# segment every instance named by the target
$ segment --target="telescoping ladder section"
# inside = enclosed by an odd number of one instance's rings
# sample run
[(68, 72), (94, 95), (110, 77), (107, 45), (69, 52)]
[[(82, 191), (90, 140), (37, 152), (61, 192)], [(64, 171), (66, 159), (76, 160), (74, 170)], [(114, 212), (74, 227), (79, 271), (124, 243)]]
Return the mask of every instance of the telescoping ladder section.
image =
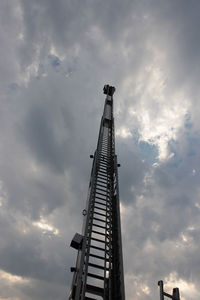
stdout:
[(103, 116), (101, 122), (97, 146), (97, 150), (95, 151), (89, 189), (87, 206), (85, 212), (85, 221), (83, 227), (83, 240), (78, 254), (74, 277), (72, 284), (72, 291), (70, 299), (74, 299), (78, 300), (82, 299), (109, 299), (107, 300), (115, 299), (124, 300), (123, 266), (122, 264), (121, 235), (119, 209), (118, 187), (117, 166), (117, 158), (115, 154), (114, 133), (113, 106), (112, 97), (114, 90), (107, 90), (107, 95), (105, 103)]
[(113, 165), (112, 144), (111, 131), (109, 127), (102, 126), (102, 130), (99, 141), (97, 150), (95, 154), (96, 161), (94, 186), (92, 191), (90, 215), (89, 218), (89, 223), (87, 239), (86, 262), (85, 274), (87, 274), (86, 287), (86, 292), (90, 294), (95, 294), (105, 299), (109, 299), (109, 275), (111, 274), (112, 264), (112, 207), (113, 185)]

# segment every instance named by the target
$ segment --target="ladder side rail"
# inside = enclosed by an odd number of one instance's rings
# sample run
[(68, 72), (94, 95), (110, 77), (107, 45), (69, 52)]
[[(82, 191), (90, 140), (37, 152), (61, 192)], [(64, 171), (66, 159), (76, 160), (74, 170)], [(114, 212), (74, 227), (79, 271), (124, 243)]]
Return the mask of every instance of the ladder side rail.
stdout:
[[(125, 292), (124, 281), (123, 260), (122, 244), (121, 231), (120, 208), (119, 197), (118, 173), (117, 166), (117, 157), (115, 154), (115, 167), (114, 165), (115, 171), (115, 188), (116, 192), (113, 200), (116, 202), (112, 204), (115, 206), (115, 211), (114, 209), (115, 216), (113, 216), (113, 226), (117, 229), (115, 232), (115, 239), (117, 252), (116, 255), (117, 255), (116, 260), (117, 264), (117, 268), (114, 273), (119, 275), (120, 276), (116, 276), (114, 285), (117, 289), (114, 290), (117, 291), (116, 295), (116, 299), (123, 300), (125, 300)], [(113, 232), (114, 234), (114, 229)]]

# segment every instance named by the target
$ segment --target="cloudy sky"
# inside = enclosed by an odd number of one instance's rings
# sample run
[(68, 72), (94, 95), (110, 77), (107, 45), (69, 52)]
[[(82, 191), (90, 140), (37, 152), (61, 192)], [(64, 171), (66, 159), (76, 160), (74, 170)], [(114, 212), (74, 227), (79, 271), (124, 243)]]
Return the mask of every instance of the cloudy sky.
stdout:
[(121, 167), (119, 171), (126, 296), (126, 300), (142, 300), (159, 299), (157, 281), (163, 278), (168, 292), (174, 287), (179, 286), (183, 300), (197, 300), (200, 296), (200, 185), (200, 168), (199, 164), (200, 128), (199, 116), (200, 78), (200, 2), (196, 0), (80, 0), (0, 0), (0, 98), (1, 102), (0, 121), (0, 299), (15, 300), (66, 300), (71, 285), (72, 275), (69, 270), (75, 263), (76, 251), (68, 247), (75, 232), (81, 232), (82, 212), (85, 205), (92, 161), (88, 157), (95, 151), (99, 126), (104, 104), (103, 85), (107, 83), (116, 87), (115, 100), (116, 149)]

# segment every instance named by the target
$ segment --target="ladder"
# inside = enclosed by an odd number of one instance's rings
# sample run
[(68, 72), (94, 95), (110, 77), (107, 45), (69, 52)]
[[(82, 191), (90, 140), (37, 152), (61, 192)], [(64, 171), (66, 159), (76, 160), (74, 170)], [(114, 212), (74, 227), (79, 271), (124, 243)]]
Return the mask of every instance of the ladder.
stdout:
[(125, 300), (124, 291), (123, 266), (122, 254), (121, 235), (118, 186), (117, 157), (115, 153), (114, 124), (113, 113), (113, 101), (112, 96), (114, 92), (114, 87), (105, 86), (104, 88), (107, 96), (105, 101), (104, 112), (101, 121), (97, 148), (93, 157), (93, 163), (90, 180), (87, 204), (84, 213), (84, 220), (82, 237), (78, 250), (77, 263), (72, 284), (71, 299), (81, 300), (86, 299), (97, 300), (102, 299)]

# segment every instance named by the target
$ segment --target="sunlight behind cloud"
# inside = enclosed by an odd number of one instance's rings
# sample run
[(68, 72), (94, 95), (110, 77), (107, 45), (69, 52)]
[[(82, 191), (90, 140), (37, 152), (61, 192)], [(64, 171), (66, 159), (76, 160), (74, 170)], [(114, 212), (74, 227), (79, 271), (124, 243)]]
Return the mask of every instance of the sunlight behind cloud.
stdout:
[(11, 274), (11, 273), (6, 272), (2, 270), (0, 270), (0, 276), (1, 280), (6, 280), (11, 283), (23, 283), (28, 282), (28, 279), (26, 279), (20, 276)]
[(124, 79), (122, 87), (124, 91), (124, 94), (128, 95), (130, 104), (127, 122), (127, 132), (134, 130), (137, 126), (139, 134), (139, 141), (143, 141), (156, 146), (158, 149), (158, 159), (162, 161), (171, 158), (173, 154), (169, 152), (168, 143), (172, 140), (177, 140), (177, 134), (184, 125), (185, 117), (189, 110), (189, 102), (183, 90), (171, 91), (167, 84), (167, 62), (164, 53), (155, 46), (148, 49), (152, 52), (152, 61), (137, 73), (137, 77), (130, 75)]
[(122, 127), (116, 130), (116, 136), (118, 136), (122, 138), (125, 138), (132, 137), (132, 135), (129, 129), (130, 128)]
[(190, 282), (187, 281), (181, 278), (174, 272), (171, 272), (164, 280), (165, 284), (166, 282), (166, 287), (170, 294), (173, 288), (178, 287), (180, 291), (180, 296), (182, 300), (193, 299), (198, 298), (200, 297), (200, 293), (196, 288), (194, 283)]
[(46, 233), (50, 233), (54, 235), (58, 235), (59, 234), (59, 230), (51, 225), (51, 224), (48, 223), (47, 220), (46, 220), (42, 217), (41, 217), (39, 222), (34, 222), (33, 225), (41, 229), (42, 229), (44, 234)]

